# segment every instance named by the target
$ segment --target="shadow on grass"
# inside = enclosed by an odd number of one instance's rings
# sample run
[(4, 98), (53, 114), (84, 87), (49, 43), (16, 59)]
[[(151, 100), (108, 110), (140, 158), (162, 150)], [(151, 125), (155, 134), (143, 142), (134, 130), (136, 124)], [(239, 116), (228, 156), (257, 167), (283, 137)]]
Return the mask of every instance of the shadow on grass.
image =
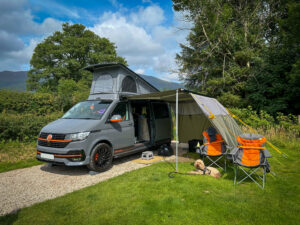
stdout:
[(4, 216), (1, 216), (0, 218), (0, 224), (3, 225), (11, 225), (15, 223), (18, 219), (19, 214), (20, 210), (15, 210), (17, 211), (10, 213), (12, 214), (8, 214)]

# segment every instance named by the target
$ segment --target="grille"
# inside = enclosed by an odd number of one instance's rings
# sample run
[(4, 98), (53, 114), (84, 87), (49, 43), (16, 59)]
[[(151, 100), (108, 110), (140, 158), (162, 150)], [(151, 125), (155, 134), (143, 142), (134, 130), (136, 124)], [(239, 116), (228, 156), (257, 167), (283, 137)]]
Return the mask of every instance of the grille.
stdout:
[[(70, 142), (50, 142), (42, 140), (38, 140), (38, 145), (41, 146), (57, 148), (62, 148), (66, 147), (69, 143)], [(52, 134), (51, 132), (52, 136), (52, 139), (55, 140), (64, 140), (65, 138), (65, 134)], [(44, 133), (43, 132), (40, 134), (40, 138), (46, 139), (47, 137), (50, 133)]]
[(38, 145), (48, 147), (58, 148), (62, 148), (66, 147), (69, 143), (70, 142), (49, 142), (41, 140), (38, 140)]
[(64, 140), (65, 138), (65, 134), (58, 134), (52, 133), (54, 134), (50, 133), (46, 133), (42, 132), (40, 135), (40, 138), (46, 139), (49, 134), (52, 134), (52, 139), (55, 140)]

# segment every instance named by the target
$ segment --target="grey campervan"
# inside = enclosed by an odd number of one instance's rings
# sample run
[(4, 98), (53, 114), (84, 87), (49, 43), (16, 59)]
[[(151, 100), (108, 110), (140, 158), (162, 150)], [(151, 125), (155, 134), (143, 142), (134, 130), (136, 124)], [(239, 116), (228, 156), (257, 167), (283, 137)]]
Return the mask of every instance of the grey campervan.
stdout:
[(151, 147), (170, 143), (172, 136), (172, 122), (170, 108), (167, 103), (160, 101), (148, 101), (142, 100), (128, 101), (128, 96), (158, 92), (158, 90), (124, 65), (117, 63), (107, 63), (90, 66), (85, 68), (93, 73), (93, 82), (88, 100), (80, 102), (74, 106), (61, 118), (45, 126), (41, 131), (38, 138), (37, 147), (37, 159), (55, 164), (60, 164), (70, 166), (76, 166), (87, 165), (91, 170), (98, 171), (105, 171), (111, 167), (113, 158), (120, 157), (139, 152)]

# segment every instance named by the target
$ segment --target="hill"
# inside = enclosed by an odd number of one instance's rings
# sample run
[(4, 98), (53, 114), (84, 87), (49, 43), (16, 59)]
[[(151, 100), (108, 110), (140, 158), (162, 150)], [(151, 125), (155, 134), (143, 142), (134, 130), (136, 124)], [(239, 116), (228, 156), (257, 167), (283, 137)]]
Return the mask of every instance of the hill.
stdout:
[[(2, 71), (4, 72), (0, 72), (0, 89), (9, 89), (22, 91), (26, 90), (27, 71), (16, 71), (18, 72), (10, 71)], [(180, 83), (170, 82), (151, 76), (143, 75), (140, 74), (141, 77), (158, 89), (162, 91), (165, 90), (170, 90), (179, 88), (183, 88), (183, 84)]]
[(0, 89), (7, 89), (18, 90), (22, 91), (26, 90), (27, 71), (16, 71), (18, 72), (10, 71), (2, 71), (4, 72), (0, 72)]

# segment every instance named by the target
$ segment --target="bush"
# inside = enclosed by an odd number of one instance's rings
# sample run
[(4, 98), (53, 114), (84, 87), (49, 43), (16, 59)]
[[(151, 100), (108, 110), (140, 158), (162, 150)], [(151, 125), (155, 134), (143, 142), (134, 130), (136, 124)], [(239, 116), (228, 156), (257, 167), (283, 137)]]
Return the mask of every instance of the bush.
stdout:
[(10, 114), (3, 112), (0, 115), (0, 140), (6, 140), (4, 141), (13, 140), (17, 140), (26, 142), (36, 140), (37, 137), (42, 127), (55, 120), (62, 116), (63, 112), (57, 112), (46, 115), (42, 115), (38, 116), (30, 113), (24, 114)]
[(0, 113), (4, 112), (9, 113), (22, 113), (20, 114), (32, 113), (38, 115), (45, 115), (54, 112), (59, 111), (60, 109), (58, 98), (51, 94), (47, 93), (41, 93), (23, 92), (4, 90), (0, 90)]
[(278, 134), (282, 136), (299, 137), (300, 135), (300, 126), (297, 117), (293, 115), (284, 115), (278, 112), (276, 117), (271, 116), (271, 115), (264, 111), (256, 112), (250, 106), (247, 108), (240, 109), (238, 108), (231, 108), (230, 111), (251, 127), (260, 131), (263, 133), (267, 133), (272, 136)]

